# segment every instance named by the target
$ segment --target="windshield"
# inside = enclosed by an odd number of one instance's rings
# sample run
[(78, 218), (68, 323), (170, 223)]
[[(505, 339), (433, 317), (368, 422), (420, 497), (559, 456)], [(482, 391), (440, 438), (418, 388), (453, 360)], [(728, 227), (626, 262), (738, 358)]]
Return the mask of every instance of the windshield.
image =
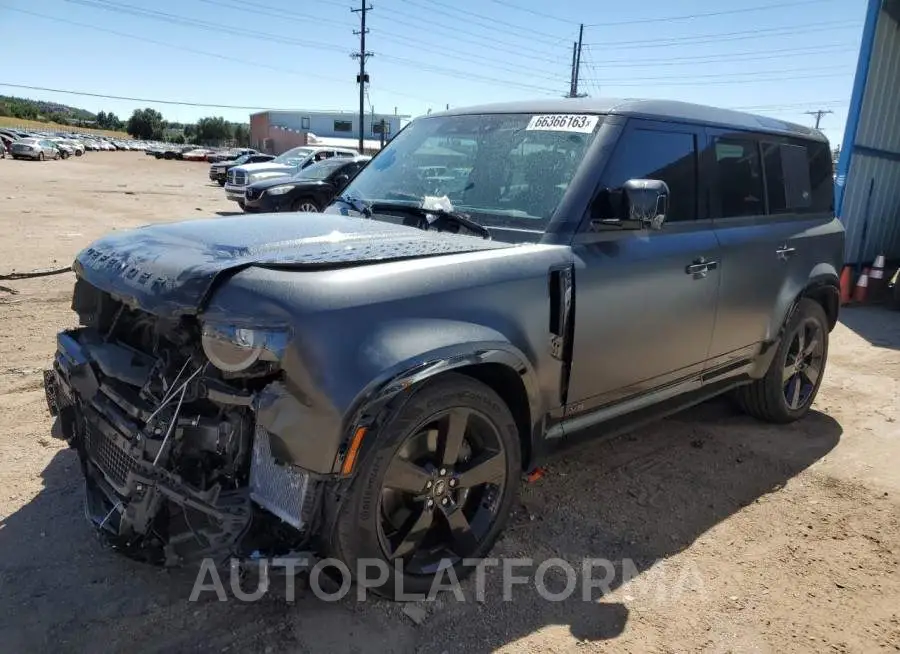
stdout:
[(240, 165), (247, 162), (250, 158), (250, 157), (249, 153), (244, 155), (238, 156), (232, 160), (238, 165)]
[(346, 160), (336, 159), (330, 159), (315, 163), (301, 170), (293, 176), (297, 179), (321, 180), (325, 179), (337, 169), (346, 165)]
[(307, 148), (299, 147), (287, 151), (276, 157), (273, 161), (275, 163), (284, 164), (292, 166), (298, 166), (314, 150)]
[(428, 196), (444, 199), (441, 206), (451, 205), (454, 211), (469, 214), (472, 219), (488, 227), (520, 229), (541, 232), (546, 228), (596, 133), (602, 117), (595, 115), (486, 114), (431, 117), (416, 120), (399, 133), (373, 161), (358, 174), (344, 195), (367, 203), (390, 202), (422, 206)]

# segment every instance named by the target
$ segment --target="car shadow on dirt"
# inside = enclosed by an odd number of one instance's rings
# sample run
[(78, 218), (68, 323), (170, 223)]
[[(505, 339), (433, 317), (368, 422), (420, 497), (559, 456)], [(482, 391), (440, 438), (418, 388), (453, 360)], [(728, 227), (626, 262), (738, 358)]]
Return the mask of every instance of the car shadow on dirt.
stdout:
[[(0, 597), (0, 635), (7, 651), (82, 651), (102, 642), (106, 651), (271, 651), (489, 652), (545, 629), (561, 627), (579, 642), (614, 639), (630, 620), (627, 602), (603, 597), (603, 589), (594, 589), (584, 601), (584, 559), (609, 560), (613, 575), (601, 564), (590, 577), (614, 591), (633, 576), (629, 589), (659, 572), (662, 565), (730, 516), (777, 490), (836, 446), (842, 433), (839, 423), (816, 411), (802, 421), (782, 427), (761, 424), (735, 412), (725, 401), (714, 401), (614, 440), (590, 443), (552, 461), (541, 480), (523, 487), (520, 506), (490, 556), (522, 560), (514, 572), (526, 581), (504, 589), (503, 563), (488, 569), (481, 601), (474, 576), (461, 582), (462, 602), (451, 592), (442, 592), (436, 600), (405, 605), (372, 599), (360, 603), (354, 590), (339, 602), (324, 602), (309, 591), (298, 591), (295, 603), (287, 603), (282, 585), (274, 580), (271, 591), (255, 602), (241, 602), (230, 594), (224, 603), (210, 590), (194, 602), (189, 601), (197, 570), (162, 570), (134, 563), (100, 547), (82, 513), (80, 466), (72, 450), (60, 450), (43, 471), (43, 490), (21, 509), (0, 521), (0, 562), (4, 590)], [(573, 592), (561, 601), (548, 601), (534, 583), (538, 563), (551, 558), (565, 559), (577, 573)], [(690, 601), (691, 593), (703, 593), (703, 570), (676, 569), (646, 587), (674, 601)], [(542, 577), (547, 592), (563, 594), (567, 581), (562, 568), (555, 565)]]
[(846, 307), (840, 311), (839, 321), (844, 325), (874, 346), (893, 349), (900, 349), (900, 311), (884, 306), (866, 306), (862, 307)]

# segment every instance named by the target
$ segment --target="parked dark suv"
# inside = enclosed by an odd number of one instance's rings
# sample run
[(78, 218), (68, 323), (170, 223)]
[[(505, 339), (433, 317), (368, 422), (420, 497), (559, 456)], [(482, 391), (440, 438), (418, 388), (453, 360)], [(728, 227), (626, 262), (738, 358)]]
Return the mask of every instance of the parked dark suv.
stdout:
[(389, 580), (376, 590), (387, 595), (427, 589), (442, 561), (469, 572), (463, 561), (487, 554), (515, 504), (521, 475), (559, 448), (589, 436), (610, 436), (727, 391), (754, 417), (781, 424), (805, 416), (821, 383), (838, 306), (844, 232), (833, 214), (830, 149), (819, 131), (754, 115), (666, 101), (605, 101), (586, 99), (524, 102), (455, 110), (416, 119), (391, 139), (323, 214), (275, 214), (163, 224), (108, 235), (78, 254), (73, 304), (82, 326), (59, 334), (55, 363), (45, 376), (49, 406), (84, 465), (88, 515), (110, 543), (132, 557), (171, 564), (230, 553), (272, 556), (312, 549), (345, 562), (353, 575), (364, 558), (390, 563)]

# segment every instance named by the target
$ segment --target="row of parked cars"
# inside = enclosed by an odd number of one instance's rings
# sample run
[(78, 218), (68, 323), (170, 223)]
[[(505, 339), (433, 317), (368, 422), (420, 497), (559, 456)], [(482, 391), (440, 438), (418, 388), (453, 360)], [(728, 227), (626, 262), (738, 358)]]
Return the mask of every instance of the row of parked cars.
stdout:
[(17, 129), (3, 128), (0, 131), (0, 156), (10, 155), (16, 159), (64, 159), (70, 156), (82, 156), (87, 151), (144, 150), (150, 145), (140, 141), (130, 141), (76, 133), (36, 131), (26, 131)]
[(230, 160), (249, 153), (258, 153), (252, 148), (208, 148), (191, 145), (160, 144), (147, 149), (145, 153), (158, 159), (214, 162)]
[(236, 157), (212, 163), (209, 170), (209, 179), (223, 186), (228, 199), (237, 203), (243, 211), (250, 213), (288, 211), (319, 212), (329, 205), (371, 157), (359, 155), (356, 150), (344, 148), (300, 146), (276, 156), (251, 150), (240, 151)]

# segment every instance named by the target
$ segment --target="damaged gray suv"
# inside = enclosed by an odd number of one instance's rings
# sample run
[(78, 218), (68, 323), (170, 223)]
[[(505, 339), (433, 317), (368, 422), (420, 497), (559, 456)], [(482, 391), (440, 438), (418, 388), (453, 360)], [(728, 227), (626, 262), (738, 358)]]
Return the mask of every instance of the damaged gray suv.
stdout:
[(562, 446), (617, 434), (727, 391), (750, 415), (783, 424), (805, 416), (823, 379), (830, 332), (837, 319), (844, 234), (834, 215), (830, 146), (819, 131), (732, 111), (671, 102), (578, 100), (502, 104), (450, 111), (413, 120), (380, 151), (323, 214), (288, 213), (153, 225), (104, 237), (77, 255), (73, 305), (81, 325), (58, 335), (56, 359), (44, 376), (49, 406), (65, 439), (78, 452), (86, 482), (86, 512), (110, 546), (140, 560), (175, 566), (207, 557), (281, 556), (304, 551), (338, 558), (353, 573), (363, 558), (388, 563), (392, 574), (378, 591), (386, 595), (427, 590), (440, 565), (453, 564), (464, 575), (463, 560), (484, 557), (500, 534), (518, 494), (521, 476)]

